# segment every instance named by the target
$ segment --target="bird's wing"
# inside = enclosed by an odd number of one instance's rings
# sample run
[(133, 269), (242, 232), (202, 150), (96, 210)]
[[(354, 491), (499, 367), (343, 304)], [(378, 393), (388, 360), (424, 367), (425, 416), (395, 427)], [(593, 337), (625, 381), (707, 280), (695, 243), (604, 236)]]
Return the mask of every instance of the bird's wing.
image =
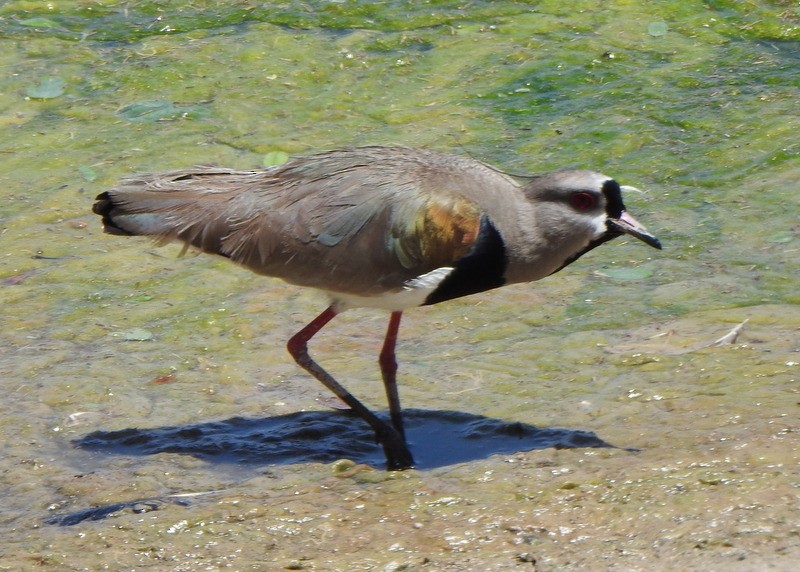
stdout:
[(482, 210), (474, 201), (459, 192), (448, 176), (422, 176), (414, 165), (376, 164), (360, 156), (337, 157), (328, 164), (319, 157), (311, 164), (274, 172), (273, 183), (265, 180), (263, 205), (234, 217), (240, 220), (223, 241), (224, 254), (258, 272), (281, 277), (288, 281), (332, 291), (367, 295), (398, 288), (408, 281), (438, 268), (451, 265), (469, 252), (479, 233)]

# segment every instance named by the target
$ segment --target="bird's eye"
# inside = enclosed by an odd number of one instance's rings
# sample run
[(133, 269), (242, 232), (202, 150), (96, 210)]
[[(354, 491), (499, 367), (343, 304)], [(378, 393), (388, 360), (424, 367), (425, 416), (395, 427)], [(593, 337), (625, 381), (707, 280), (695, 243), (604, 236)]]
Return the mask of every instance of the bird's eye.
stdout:
[(579, 211), (587, 211), (597, 207), (597, 198), (594, 194), (587, 192), (575, 192), (570, 195), (569, 200), (572, 207)]

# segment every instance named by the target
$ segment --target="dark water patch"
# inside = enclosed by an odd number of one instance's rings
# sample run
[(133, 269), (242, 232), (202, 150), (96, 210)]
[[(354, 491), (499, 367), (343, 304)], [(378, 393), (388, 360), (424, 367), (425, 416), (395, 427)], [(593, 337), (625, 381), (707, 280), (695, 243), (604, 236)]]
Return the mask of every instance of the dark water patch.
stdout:
[[(218, 463), (281, 465), (314, 462), (328, 463), (344, 458), (383, 468), (386, 460), (369, 427), (348, 413), (315, 411), (263, 418), (248, 418), (236, 417), (221, 421), (179, 426), (171, 426), (146, 429), (132, 428), (115, 431), (96, 431), (72, 442), (82, 449), (125, 455), (149, 455), (161, 453), (179, 453)], [(541, 428), (518, 422), (509, 422), (467, 413), (452, 411), (410, 409), (404, 415), (409, 444), (419, 469), (428, 469), (477, 460), (496, 454), (507, 454), (540, 449), (555, 448), (614, 447), (591, 432), (560, 428)]]
[(55, 515), (46, 519), (44, 523), (61, 526), (72, 526), (87, 521), (95, 521), (104, 519), (124, 511), (129, 511), (138, 514), (159, 510), (162, 506), (168, 503), (184, 506), (188, 506), (188, 502), (183, 499), (171, 497), (144, 499), (109, 504), (83, 509), (68, 513)]
[(782, 40), (775, 39), (771, 40), (763, 40), (756, 43), (769, 52), (772, 52), (787, 62), (796, 63), (800, 62), (800, 41), (796, 40)]
[(67, 4), (54, 11), (51, 7), (26, 6), (26, 9), (0, 9), (0, 17), (6, 16), (8, 23), (7, 29), (0, 32), (0, 37), (27, 36), (33, 33), (75, 41), (83, 40), (126, 43), (138, 41), (151, 36), (172, 35), (202, 30), (213, 31), (249, 23), (261, 22), (291, 29), (318, 29), (322, 31), (373, 29), (386, 32), (415, 30), (437, 26), (447, 26), (463, 20), (476, 21), (513, 16), (529, 10), (515, 2), (485, 2), (475, 3), (467, 9), (459, 4), (440, 6), (434, 11), (426, 4), (404, 2), (401, 9), (394, 5), (357, 0), (344, 3), (313, 0), (300, 2), (266, 3), (235, 2), (221, 5), (216, 2), (201, 2), (170, 12), (164, 10), (163, 2), (142, 1), (126, 5), (124, 10), (115, 5), (86, 7), (79, 3), (74, 6)]

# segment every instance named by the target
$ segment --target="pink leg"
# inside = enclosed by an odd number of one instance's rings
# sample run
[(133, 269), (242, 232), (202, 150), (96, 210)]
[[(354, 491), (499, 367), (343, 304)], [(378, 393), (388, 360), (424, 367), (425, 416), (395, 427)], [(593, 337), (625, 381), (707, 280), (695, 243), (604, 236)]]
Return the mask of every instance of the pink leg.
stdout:
[(402, 416), (402, 412), (399, 397), (396, 380), (396, 373), (398, 368), (395, 354), (395, 350), (402, 311), (396, 311), (391, 313), (389, 322), (383, 346), (379, 357), (379, 361), (390, 410), (391, 421), (396, 431), (405, 438)]
[[(338, 314), (332, 305), (324, 311), (296, 334), (291, 337), (287, 345), (288, 350), (298, 364), (311, 374), (349, 406), (354, 412), (371, 426), (376, 433), (376, 437), (383, 447), (386, 456), (389, 469), (394, 470), (399, 470), (413, 467), (413, 460), (402, 433), (381, 420), (350, 393), (325, 370), (320, 366), (309, 356), (307, 347), (309, 340)], [(395, 340), (397, 326), (399, 326), (399, 314), (395, 328)], [(392, 342), (392, 356), (394, 344)], [(390, 319), (390, 330), (392, 322)]]

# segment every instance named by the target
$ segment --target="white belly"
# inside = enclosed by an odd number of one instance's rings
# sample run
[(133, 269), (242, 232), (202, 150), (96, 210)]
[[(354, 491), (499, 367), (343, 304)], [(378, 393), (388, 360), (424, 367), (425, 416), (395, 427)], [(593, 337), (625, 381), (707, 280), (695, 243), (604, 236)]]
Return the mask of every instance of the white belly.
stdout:
[(383, 309), (391, 311), (401, 311), (408, 308), (423, 305), (428, 297), (454, 269), (453, 267), (441, 267), (416, 278), (405, 283), (402, 289), (375, 296), (361, 296), (336, 293), (329, 293), (333, 299), (337, 311), (343, 311), (350, 308), (366, 307)]

